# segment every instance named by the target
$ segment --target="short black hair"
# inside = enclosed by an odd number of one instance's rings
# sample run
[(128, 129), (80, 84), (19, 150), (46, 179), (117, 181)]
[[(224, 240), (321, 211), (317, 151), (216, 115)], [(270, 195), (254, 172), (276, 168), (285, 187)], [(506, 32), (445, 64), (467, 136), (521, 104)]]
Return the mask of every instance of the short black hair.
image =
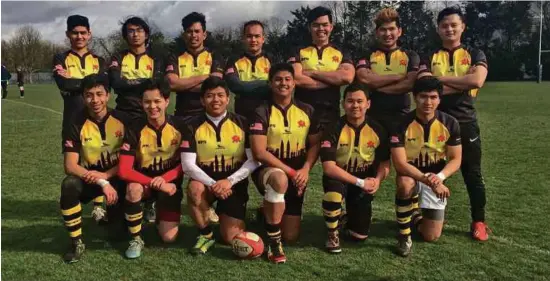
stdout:
[(439, 96), (441, 96), (443, 92), (443, 85), (441, 81), (435, 77), (433, 76), (426, 76), (416, 80), (413, 87), (413, 94), (415, 97), (418, 93), (422, 92), (437, 91)]
[(216, 76), (210, 76), (202, 82), (201, 89), (201, 97), (203, 97), (208, 90), (210, 90), (214, 89), (218, 87), (222, 87), (225, 91), (228, 96), (230, 92), (226, 82), (221, 78)]
[(365, 95), (366, 99), (369, 100), (370, 98), (370, 96), (368, 90), (363, 86), (358, 83), (353, 83), (349, 85), (344, 89), (343, 100), (345, 100), (346, 99), (348, 94), (354, 92), (358, 91), (362, 91)]
[(86, 92), (86, 91), (99, 86), (103, 86), (106, 92), (108, 93), (109, 91), (109, 84), (108, 79), (106, 75), (96, 74), (92, 74), (87, 76), (82, 80), (82, 89), (83, 89), (82, 93)]
[(67, 18), (67, 31), (71, 31), (73, 29), (77, 26), (82, 26), (89, 30), (90, 28), (89, 21), (87, 17), (80, 15), (72, 15)]
[(142, 98), (144, 92), (147, 91), (155, 90), (159, 90), (164, 99), (168, 99), (170, 96), (170, 90), (168, 82), (164, 78), (158, 77), (160, 78), (155, 78), (146, 80), (143, 84), (143, 89)]
[(438, 24), (447, 16), (455, 14), (459, 16), (462, 22), (465, 23), (465, 17), (460, 7), (456, 6), (451, 6), (453, 7), (447, 7), (440, 11), (437, 17), (437, 22)]
[(283, 71), (287, 71), (291, 73), (292, 77), (296, 76), (295, 75), (294, 69), (292, 65), (289, 63), (277, 63), (270, 68), (268, 76), (268, 80), (271, 81), (277, 73)]
[(264, 27), (263, 23), (261, 21), (257, 20), (251, 20), (244, 23), (243, 28), (243, 34), (247, 33), (246, 32), (247, 27), (254, 25), (258, 25), (261, 26), (262, 30), (262, 34), (263, 33)]
[[(149, 37), (150, 33), (150, 28), (146, 21), (143, 19), (139, 17), (134, 16), (129, 18), (122, 24), (121, 32), (124, 39), (125, 40), (127, 40), (128, 31), (127, 29), (129, 24), (141, 27)], [(149, 40), (148, 38), (145, 43), (148, 44)]]
[(331, 23), (333, 22), (332, 16), (332, 12), (331, 10), (327, 8), (322, 6), (318, 6), (310, 11), (307, 16), (307, 22), (308, 26), (310, 24), (318, 18), (324, 16), (328, 16), (330, 24)]
[(193, 12), (189, 14), (182, 18), (182, 26), (184, 31), (193, 25), (194, 23), (198, 22), (202, 25), (203, 31), (206, 31), (206, 22), (204, 14), (196, 12)]

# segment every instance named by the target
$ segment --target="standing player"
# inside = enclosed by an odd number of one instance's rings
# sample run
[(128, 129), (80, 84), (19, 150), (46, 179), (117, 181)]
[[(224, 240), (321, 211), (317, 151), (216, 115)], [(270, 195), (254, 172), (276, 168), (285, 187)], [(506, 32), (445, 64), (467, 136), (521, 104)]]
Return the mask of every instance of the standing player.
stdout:
[(24, 98), (24, 74), (21, 67), (18, 67), (17, 70), (17, 81), (20, 92), (20, 98)]
[[(424, 239), (429, 242), (437, 240), (441, 234), (443, 226), (445, 208), (450, 192), (443, 182), (447, 178), (454, 174), (460, 167), (462, 150), (459, 124), (452, 116), (437, 110), (443, 90), (443, 86), (439, 80), (433, 77), (422, 77), (414, 83), (413, 93), (416, 105), (416, 109), (405, 117), (404, 121), (391, 137), (391, 154), (399, 179), (396, 200), (396, 212), (400, 235), (399, 234), (398, 253), (402, 256), (408, 256), (411, 252), (412, 243), (411, 238), (411, 227), (417, 229)], [(420, 196), (421, 214), (416, 214), (413, 209), (413, 202), (412, 195), (416, 191)]]
[(256, 111), (256, 118), (251, 121), (250, 132), (250, 139), (252, 151), (256, 160), (264, 165), (255, 171), (253, 176), (256, 186), (264, 197), (263, 203), (267, 234), (269, 238), (268, 247), (268, 259), (275, 263), (285, 263), (286, 259), (281, 242), (281, 238), (288, 242), (296, 241), (299, 236), (303, 201), (309, 178), (309, 172), (318, 157), (320, 136), (318, 122), (314, 117), (314, 111), (311, 106), (292, 99), (292, 93), (295, 87), (294, 76), (294, 69), (289, 63), (275, 65), (270, 69), (269, 80), (272, 93), (272, 100), (261, 105)]
[(4, 99), (6, 98), (8, 93), (7, 88), (10, 78), (11, 80), (11, 75), (7, 68), (3, 65), (1, 65), (1, 77), (2, 95), (2, 99)]
[[(55, 55), (53, 61), (53, 75), (64, 101), (62, 131), (62, 135), (66, 135), (65, 128), (69, 127), (71, 116), (85, 108), (82, 95), (82, 79), (92, 74), (105, 74), (104, 60), (88, 51), (88, 43), (92, 35), (90, 29), (88, 18), (80, 15), (72, 15), (67, 18), (67, 29), (66, 33), (71, 45), (71, 50)], [(94, 199), (94, 208), (92, 212), (93, 219), (97, 222), (102, 221), (105, 217), (105, 211), (102, 207), (103, 201), (103, 196)]]
[[(125, 128), (123, 124), (129, 119), (124, 113), (109, 109), (107, 105), (110, 96), (106, 77), (93, 74), (84, 79), (82, 83), (84, 101), (86, 108), (67, 122), (63, 137), (64, 165), (66, 176), (61, 185), (60, 207), (64, 222), (72, 241), (70, 249), (63, 257), (66, 262), (71, 263), (79, 261), (85, 249), (85, 245), (82, 240), (82, 205), (99, 196), (105, 195), (108, 205), (120, 205), (120, 198), (123, 194), (125, 186), (123, 182), (116, 177), (118, 168), (119, 150), (122, 144)], [(116, 213), (114, 209), (109, 208), (109, 215)]]
[(361, 83), (365, 84), (371, 90), (370, 97), (372, 102), (368, 113), (370, 117), (378, 121), (385, 129), (388, 133), (392, 132), (401, 121), (404, 115), (410, 111), (410, 98), (409, 93), (412, 89), (417, 73), (419, 65), (419, 56), (413, 51), (404, 49), (397, 45), (397, 42), (402, 33), (399, 16), (396, 10), (390, 8), (386, 8), (378, 12), (374, 21), (376, 26), (375, 33), (377, 41), (377, 46), (369, 51), (358, 59), (356, 67), (357, 69), (357, 80)]
[(336, 122), (340, 117), (340, 86), (351, 83), (354, 79), (355, 71), (352, 60), (342, 49), (337, 47), (330, 43), (330, 35), (333, 29), (332, 16), (332, 12), (328, 9), (324, 7), (316, 7), (309, 12), (307, 19), (308, 26), (310, 30), (312, 39), (312, 44), (306, 47), (300, 48), (289, 58), (288, 62), (293, 63), (296, 85), (295, 99), (312, 105), (316, 112), (320, 117), (321, 129), (329, 123)]
[(117, 104), (116, 109), (129, 113), (131, 117), (138, 118), (146, 118), (141, 103), (141, 98), (145, 82), (149, 79), (155, 79), (163, 76), (163, 67), (160, 59), (153, 56), (148, 49), (147, 45), (149, 41), (150, 29), (147, 23), (142, 18), (136, 17), (131, 17), (124, 22), (122, 26), (122, 36), (127, 43), (129, 49), (123, 51), (113, 56), (110, 62), (108, 71), (111, 85), (117, 95), (116, 102)]
[(222, 59), (203, 45), (206, 38), (206, 24), (204, 15), (193, 11), (182, 19), (182, 23), (183, 31), (182, 36), (186, 49), (181, 52), (171, 56), (166, 66), (166, 73), (171, 89), (176, 92), (176, 106), (175, 115), (186, 117), (200, 115), (204, 113), (204, 109), (200, 101), (200, 91), (202, 82), (211, 75), (222, 77), (223, 73)]
[(142, 120), (134, 120), (132, 125), (128, 127), (121, 150), (119, 174), (120, 178), (127, 182), (125, 206), (125, 213), (129, 231), (132, 237), (129, 247), (125, 253), (126, 257), (131, 259), (139, 257), (144, 246), (144, 242), (141, 237), (142, 215), (141, 201), (150, 197), (156, 197), (158, 232), (163, 241), (169, 243), (176, 240), (180, 218), (182, 193), (181, 186), (183, 180), (179, 150), (181, 139), (180, 126), (174, 117), (166, 114), (170, 93), (168, 85), (158, 80), (150, 80), (144, 86), (142, 102), (147, 118)]
[(357, 241), (363, 241), (367, 239), (372, 215), (372, 202), (374, 195), (389, 172), (389, 157), (388, 136), (383, 127), (365, 114), (370, 106), (369, 94), (356, 84), (351, 84), (344, 90), (343, 107), (346, 114), (338, 122), (328, 127), (321, 141), (321, 147), (320, 154), (324, 172), (323, 179), (324, 194), (322, 206), (325, 220), (328, 230), (327, 251), (331, 253), (341, 253), (339, 234), (337, 229), (342, 209), (342, 203), (345, 197), (348, 221), (346, 225), (350, 239)]
[(264, 42), (264, 27), (262, 23), (255, 20), (245, 22), (243, 29), (243, 41), (245, 48), (245, 53), (233, 57), (228, 60), (225, 76), (229, 89), (235, 94), (235, 112), (249, 119), (253, 117), (256, 108), (265, 101), (269, 99), (269, 88), (267, 80), (272, 60), (262, 49)]
[(488, 238), (487, 227), (485, 223), (485, 210), (486, 200), (485, 185), (481, 171), (481, 146), (480, 131), (474, 106), (474, 101), (479, 89), (483, 86), (488, 72), (487, 60), (484, 53), (480, 50), (461, 45), (461, 36), (465, 28), (464, 16), (458, 7), (449, 7), (441, 11), (438, 15), (438, 32), (442, 42), (442, 48), (428, 55), (423, 61), (421, 68), (429, 71), (443, 83), (444, 89), (441, 101), (440, 110), (456, 118), (459, 122), (463, 146), (463, 153), (461, 170), (470, 199), (472, 223), (471, 228), (472, 239), (485, 242)]
[(247, 120), (241, 116), (227, 111), (229, 100), (229, 90), (224, 80), (218, 77), (210, 77), (203, 82), (201, 89), (202, 94), (201, 101), (207, 113), (189, 120), (189, 131), (185, 131), (183, 137), (181, 155), (183, 171), (191, 177), (188, 187), (188, 201), (191, 211), (191, 215), (200, 233), (197, 242), (191, 250), (193, 254), (205, 254), (214, 243), (213, 233), (206, 216), (209, 208), (214, 201), (218, 201), (217, 212), (220, 216), (220, 230), (222, 238), (225, 243), (230, 243), (234, 237), (245, 229), (246, 206), (248, 199), (248, 175), (260, 165), (253, 158), (249, 146)]

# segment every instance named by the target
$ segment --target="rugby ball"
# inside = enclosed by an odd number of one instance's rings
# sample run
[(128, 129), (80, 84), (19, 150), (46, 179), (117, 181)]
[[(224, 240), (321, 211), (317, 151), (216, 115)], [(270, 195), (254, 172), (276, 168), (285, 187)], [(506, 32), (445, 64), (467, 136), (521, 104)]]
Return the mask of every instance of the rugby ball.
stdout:
[(256, 258), (262, 255), (264, 248), (264, 244), (261, 238), (256, 234), (252, 232), (243, 232), (234, 237), (231, 244), (233, 252), (237, 257), (244, 259), (249, 259)]

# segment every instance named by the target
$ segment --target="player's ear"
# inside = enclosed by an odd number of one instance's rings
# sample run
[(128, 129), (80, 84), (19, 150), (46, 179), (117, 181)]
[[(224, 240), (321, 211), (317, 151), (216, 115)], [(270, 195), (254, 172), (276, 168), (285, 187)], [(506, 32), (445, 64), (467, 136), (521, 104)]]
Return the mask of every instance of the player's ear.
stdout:
[(366, 99), (366, 110), (368, 110), (370, 108), (371, 104), (371, 100), (370, 99)]
[(400, 37), (402, 34), (402, 29), (403, 28), (399, 27), (398, 28), (397, 36)]
[(65, 33), (66, 37), (70, 39), (70, 32), (68, 29)]

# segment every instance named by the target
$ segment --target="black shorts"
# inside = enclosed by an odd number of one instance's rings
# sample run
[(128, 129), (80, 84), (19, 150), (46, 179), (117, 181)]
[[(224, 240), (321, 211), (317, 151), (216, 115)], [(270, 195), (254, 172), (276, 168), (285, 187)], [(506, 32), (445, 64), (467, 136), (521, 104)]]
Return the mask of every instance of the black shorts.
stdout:
[(248, 180), (246, 179), (238, 183), (232, 187), (233, 193), (225, 200), (218, 199), (214, 200), (217, 201), (216, 213), (220, 214), (224, 214), (231, 217), (244, 221), (246, 215), (246, 211), (247, 203), (249, 199), (248, 190)]
[[(288, 186), (287, 190), (285, 194), (285, 208), (284, 215), (297, 216), (302, 216), (302, 209), (304, 201), (304, 195), (305, 193), (300, 196), (298, 194), (298, 190), (293, 181), (289, 179), (288, 182)], [(252, 173), (252, 178), (255, 185), (257, 189), (262, 196), (265, 195), (265, 187), (263, 183), (263, 179), (260, 179), (259, 176), (264, 169), (273, 168), (265, 166), (261, 166)]]
[(176, 193), (171, 196), (163, 192), (149, 189), (148, 193), (144, 195), (142, 201), (152, 200), (156, 201), (155, 205), (157, 213), (157, 217), (159, 221), (178, 222), (180, 221), (181, 211), (181, 202), (183, 198), (182, 186), (183, 178), (181, 178), (171, 182), (176, 185), (177, 190)]
[(352, 231), (361, 235), (368, 235), (372, 217), (372, 202), (374, 196), (365, 192), (364, 190), (354, 185), (344, 183), (326, 176), (323, 176), (323, 184), (324, 192), (335, 192), (340, 193), (345, 200), (347, 217), (348, 217), (347, 228)]
[[(86, 204), (90, 202), (94, 199), (100, 196), (104, 196), (102, 189), (99, 185), (93, 184), (88, 184), (83, 181), (80, 178), (82, 186), (82, 191), (80, 194), (79, 201), (84, 204)], [(115, 177), (109, 180), (110, 183), (117, 192), (118, 197), (120, 202), (125, 199), (126, 189), (126, 183), (118, 178)]]
[(23, 81), (19, 81), (17, 82), (18, 86), (19, 87), (23, 87), (24, 86), (24, 82)]

